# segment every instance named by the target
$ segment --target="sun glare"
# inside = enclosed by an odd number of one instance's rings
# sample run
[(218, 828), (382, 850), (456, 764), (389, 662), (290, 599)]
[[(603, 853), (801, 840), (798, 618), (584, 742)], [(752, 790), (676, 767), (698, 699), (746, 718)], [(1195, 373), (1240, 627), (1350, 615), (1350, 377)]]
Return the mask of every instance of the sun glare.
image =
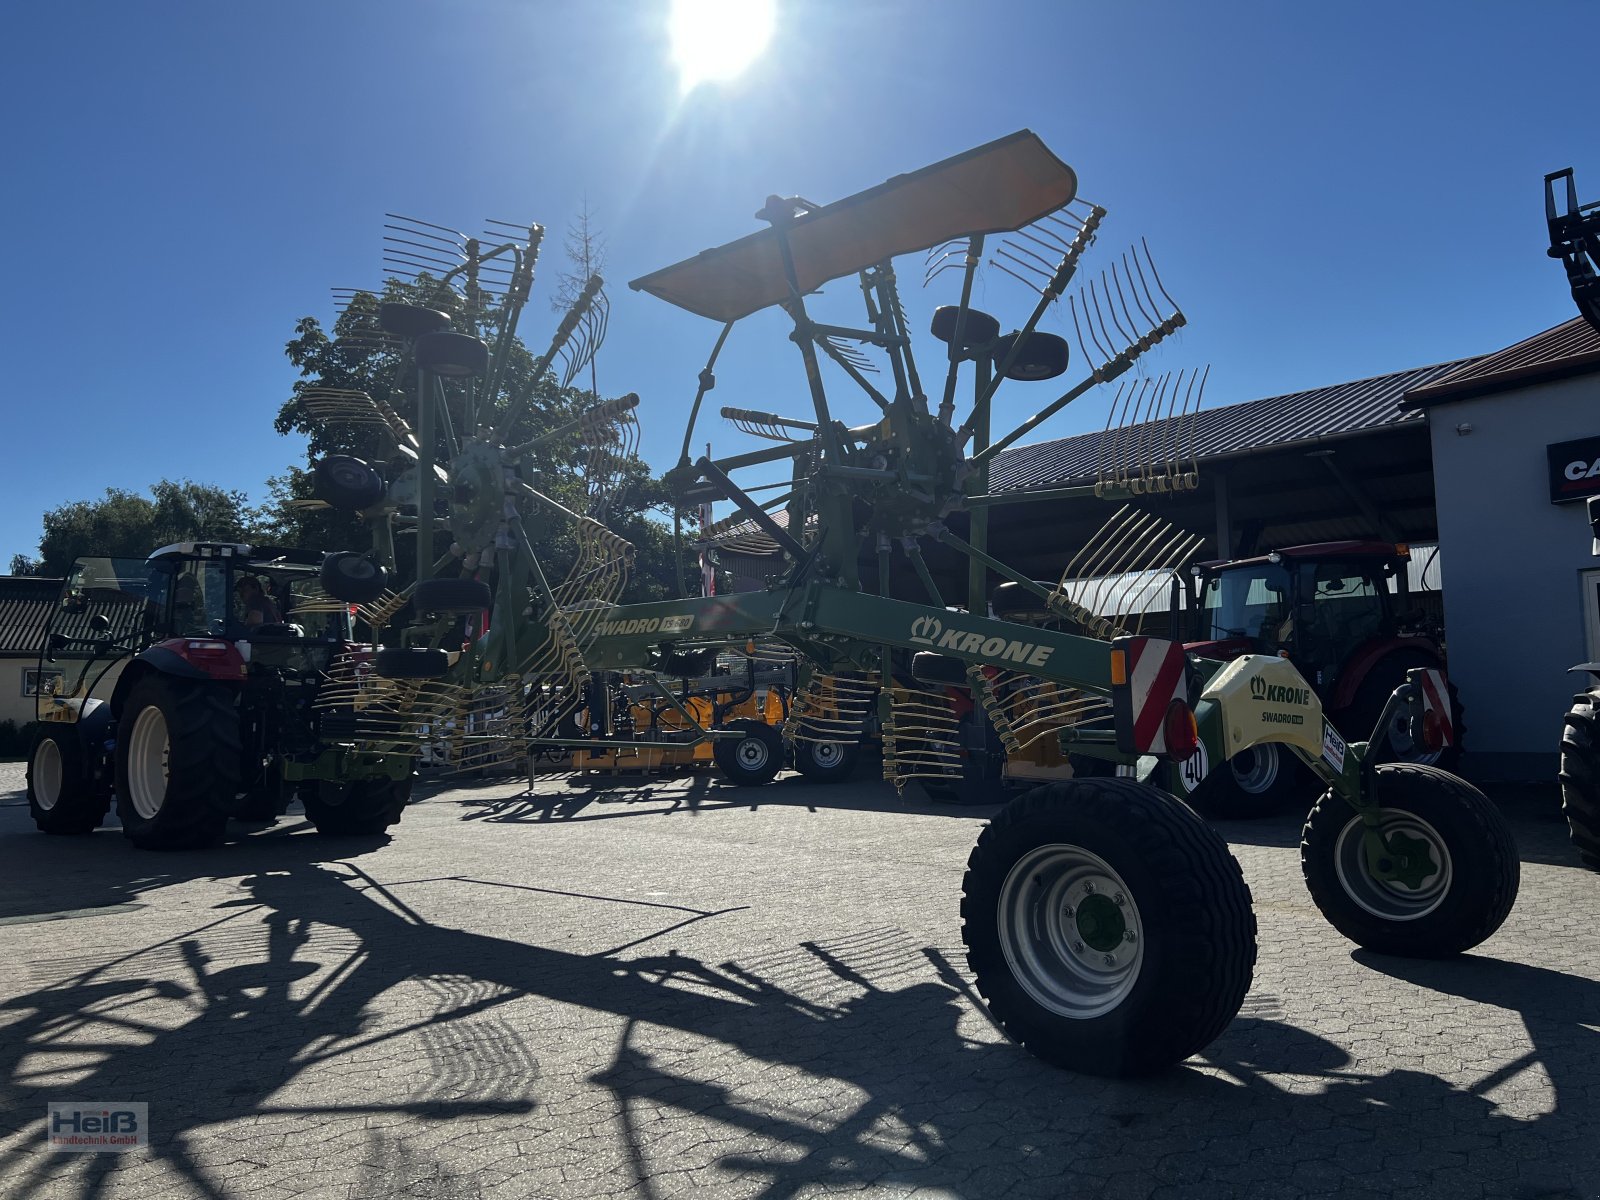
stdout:
[(706, 82), (725, 82), (738, 76), (766, 49), (775, 25), (774, 0), (671, 0), (670, 33), (673, 59), (679, 75), (681, 92), (687, 93)]

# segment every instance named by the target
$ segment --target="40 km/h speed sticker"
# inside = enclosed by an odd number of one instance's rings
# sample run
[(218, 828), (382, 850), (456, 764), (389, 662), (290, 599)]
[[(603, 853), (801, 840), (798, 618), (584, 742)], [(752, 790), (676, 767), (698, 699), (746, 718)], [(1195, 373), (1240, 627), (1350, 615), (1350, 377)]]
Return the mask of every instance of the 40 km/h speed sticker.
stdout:
[(1186, 793), (1192, 793), (1200, 784), (1209, 772), (1209, 765), (1205, 746), (1201, 742), (1190, 757), (1179, 765), (1179, 777)]

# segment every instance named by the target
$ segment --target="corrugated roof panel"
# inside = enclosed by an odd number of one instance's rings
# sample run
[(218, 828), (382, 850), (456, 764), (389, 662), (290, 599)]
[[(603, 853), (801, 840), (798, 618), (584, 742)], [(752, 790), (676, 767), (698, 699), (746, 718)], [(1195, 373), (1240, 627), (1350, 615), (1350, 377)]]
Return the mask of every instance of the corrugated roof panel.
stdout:
[(36, 655), (42, 647), (45, 628), (58, 596), (62, 580), (34, 577), (9, 576), (0, 578), (0, 655)]
[(1422, 413), (1399, 408), (1400, 397), (1476, 360), (1465, 359), (1284, 395), (1202, 410), (1196, 414), (1013, 448), (997, 456), (990, 470), (991, 491), (1008, 491), (1090, 482), (1103, 470), (1136, 468), (1141, 447), (1170, 445), (1176, 439), (1201, 462), (1267, 448), (1304, 443), (1361, 430), (1420, 421)]
[(1577, 317), (1497, 352), (1471, 360), (1449, 374), (1424, 385), (1417, 385), (1405, 399), (1409, 405), (1425, 405), (1433, 401), (1464, 394), (1480, 394), (1519, 382), (1532, 382), (1551, 373), (1569, 372), (1591, 366), (1600, 368), (1600, 334), (1581, 317)]

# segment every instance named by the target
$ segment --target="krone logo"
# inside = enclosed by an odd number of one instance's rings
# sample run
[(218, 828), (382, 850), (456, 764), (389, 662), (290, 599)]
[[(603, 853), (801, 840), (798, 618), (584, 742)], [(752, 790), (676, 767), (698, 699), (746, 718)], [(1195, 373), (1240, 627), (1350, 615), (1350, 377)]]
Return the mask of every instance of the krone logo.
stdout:
[(1266, 698), (1267, 690), (1267, 684), (1264, 678), (1258, 675), (1251, 678), (1250, 683), (1250, 687), (1252, 698), (1257, 701), (1261, 701)]
[(936, 618), (929, 616), (923, 616), (914, 620), (911, 627), (910, 640), (917, 643), (934, 644), (942, 632), (942, 623)]

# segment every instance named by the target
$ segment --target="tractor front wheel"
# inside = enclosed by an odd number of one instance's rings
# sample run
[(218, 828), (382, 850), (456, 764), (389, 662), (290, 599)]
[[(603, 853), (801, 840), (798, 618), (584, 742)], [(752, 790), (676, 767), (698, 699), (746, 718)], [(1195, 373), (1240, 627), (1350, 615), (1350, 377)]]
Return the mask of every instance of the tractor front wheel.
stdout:
[(1096, 1075), (1133, 1076), (1164, 1070), (1206, 1047), (1234, 1018), (1250, 985), (1256, 955), (1255, 924), (1248, 887), (1224, 840), (1193, 811), (1158, 789), (1126, 778), (1076, 780), (1045, 785), (1012, 802), (985, 828), (969, 859), (963, 885), (963, 936), (978, 989), (1007, 1033), (1034, 1054), (1056, 1065)]
[(341, 782), (325, 780), (308, 781), (301, 784), (300, 795), (308, 819), (321, 834), (336, 836), (371, 836), (381, 834), (400, 821), (410, 797), (412, 782), (409, 777), (403, 780), (372, 778)]
[(105, 817), (110, 805), (110, 791), (95, 782), (88, 751), (76, 726), (46, 729), (33, 748), (26, 770), (27, 790), (30, 813), (38, 830), (51, 834), (74, 835), (93, 832)]
[(115, 767), (117, 811), (127, 837), (143, 849), (194, 849), (214, 844), (223, 834), (228, 812), (240, 793), (242, 758), (238, 714), (233, 695), (222, 685), (151, 676), (134, 685), (123, 707), (118, 727)]
[(1457, 777), (1426, 765), (1397, 763), (1377, 766), (1378, 825), (1398, 868), (1395, 878), (1379, 878), (1368, 865), (1362, 818), (1331, 790), (1312, 809), (1302, 832), (1301, 867), (1310, 895), (1327, 920), (1343, 935), (1369, 950), (1408, 957), (1441, 958), (1463, 953), (1490, 937), (1510, 912), (1519, 888), (1520, 864), (1513, 836), (1502, 814), (1481, 792)]
[(741, 736), (720, 738), (713, 741), (712, 750), (715, 763), (730, 782), (739, 786), (761, 786), (773, 781), (782, 766), (783, 750), (781, 735), (777, 729), (758, 720), (742, 719), (730, 723), (729, 727), (740, 731)]
[(1572, 840), (1583, 862), (1590, 867), (1600, 871), (1600, 742), (1596, 742), (1600, 727), (1600, 687), (1576, 695), (1565, 720), (1562, 737), (1559, 774), (1563, 808)]

